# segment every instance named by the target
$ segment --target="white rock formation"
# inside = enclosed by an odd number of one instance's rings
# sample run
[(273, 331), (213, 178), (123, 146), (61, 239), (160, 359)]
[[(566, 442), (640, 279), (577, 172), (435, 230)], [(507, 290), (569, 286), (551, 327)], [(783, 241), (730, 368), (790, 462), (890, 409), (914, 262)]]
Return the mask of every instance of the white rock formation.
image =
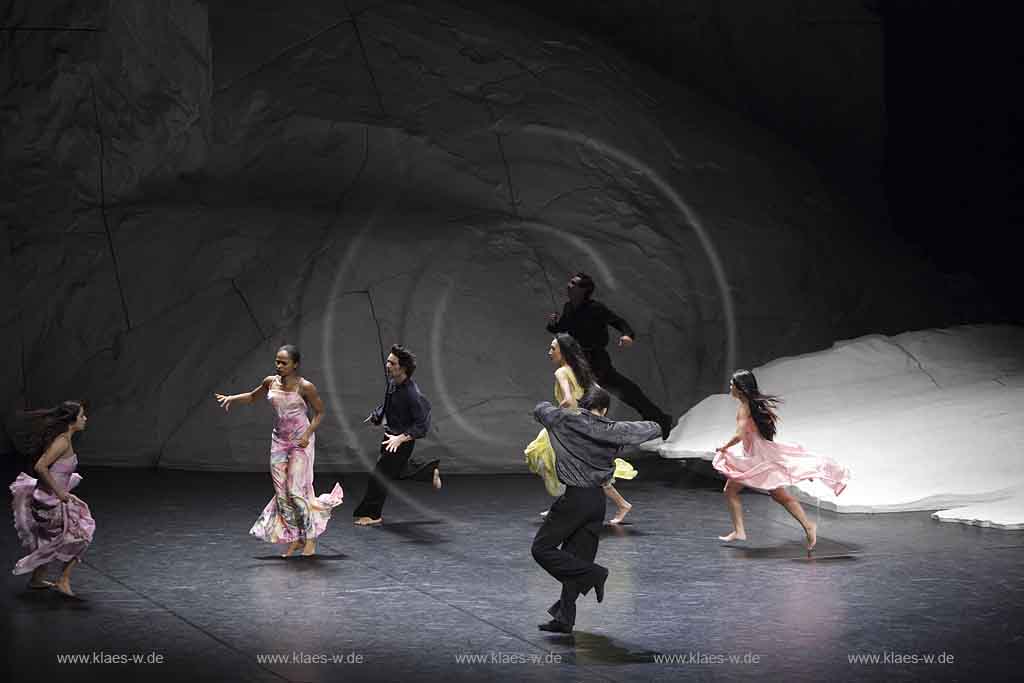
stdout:
[[(812, 451), (828, 454), (852, 469), (850, 485), (838, 498), (818, 483), (801, 483), (798, 488), (803, 499), (840, 512), (882, 512), (943, 509), (933, 516), (943, 521), (957, 521), (1009, 529), (1024, 527), (1024, 328), (1009, 326), (965, 326), (947, 329), (910, 332), (890, 337), (874, 335), (837, 343), (827, 351), (776, 360), (752, 369), (763, 391), (784, 397), (777, 440), (799, 443)], [(646, 445), (668, 458), (712, 458), (714, 449), (726, 441), (735, 429), (736, 401), (724, 393), (706, 397), (683, 416), (667, 442)]]

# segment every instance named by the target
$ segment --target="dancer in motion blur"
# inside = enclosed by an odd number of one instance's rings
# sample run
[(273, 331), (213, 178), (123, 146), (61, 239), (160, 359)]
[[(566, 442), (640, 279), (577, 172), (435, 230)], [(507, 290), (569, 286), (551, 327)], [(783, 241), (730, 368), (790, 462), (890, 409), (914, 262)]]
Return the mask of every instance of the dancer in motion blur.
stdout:
[(556, 452), (555, 465), (558, 479), (564, 486), (564, 492), (554, 503), (534, 539), (531, 550), (533, 558), (562, 585), (560, 598), (548, 609), (552, 621), (538, 625), (540, 630), (559, 633), (571, 633), (575, 622), (577, 597), (593, 588), (598, 602), (603, 601), (608, 569), (594, 562), (605, 511), (605, 497), (600, 490), (612, 477), (615, 467), (615, 457), (623, 447), (642, 443), (657, 437), (660, 428), (655, 422), (616, 422), (605, 418), (611, 401), (608, 393), (595, 384), (580, 401), (581, 410), (568, 410), (543, 401), (534, 409), (534, 417), (551, 433), (551, 442)]
[[(10, 486), (15, 527), (22, 544), (29, 553), (17, 562), (12, 572), (17, 575), (31, 572), (29, 588), (53, 588), (66, 595), (74, 597), (70, 584), (71, 569), (79, 562), (92, 541), (95, 529), (95, 523), (85, 502), (70, 492), (83, 480), (76, 472), (78, 461), (72, 442), (73, 436), (86, 428), (87, 420), (84, 403), (77, 401), (66, 401), (53, 408), (25, 412), (20, 415), (28, 425), (24, 436), (26, 452), (35, 459), (34, 469), (38, 479), (21, 472)], [(46, 579), (47, 565), (52, 561), (63, 561), (63, 571), (55, 583)]]
[(431, 409), (429, 401), (423, 396), (412, 376), (416, 368), (416, 356), (402, 345), (393, 345), (386, 360), (388, 382), (383, 402), (374, 409), (364, 422), (377, 426), (384, 426), (386, 439), (381, 443), (379, 456), (367, 484), (367, 489), (363, 499), (353, 512), (355, 525), (368, 526), (383, 523), (382, 511), (391, 481), (406, 479), (431, 482), (438, 491), (442, 486), (438, 459), (422, 462), (412, 458), (416, 440), (423, 438), (429, 432)]
[(652, 402), (634, 382), (619, 373), (613, 366), (606, 347), (609, 342), (608, 325), (621, 332), (617, 345), (622, 348), (630, 348), (635, 340), (635, 334), (626, 320), (612, 312), (605, 304), (592, 298), (596, 286), (592, 278), (584, 272), (578, 272), (569, 279), (567, 286), (568, 301), (564, 306), (562, 313), (550, 313), (547, 329), (552, 333), (567, 333), (577, 340), (586, 355), (596, 381), (599, 385), (636, 410), (644, 420), (655, 421), (660, 425), (662, 438), (667, 439), (672, 427), (672, 418)]
[[(559, 407), (574, 410), (578, 408), (578, 402), (594, 384), (593, 376), (586, 358), (579, 344), (569, 334), (559, 333), (552, 341), (548, 350), (548, 356), (555, 368), (555, 378), (554, 395)], [(564, 488), (558, 479), (555, 464), (556, 456), (546, 429), (541, 429), (538, 436), (523, 450), (530, 470), (541, 477), (549, 494), (557, 498), (564, 493)], [(633, 507), (625, 500), (609, 480), (603, 487), (606, 495), (616, 506), (617, 511), (609, 524), (620, 524)], [(637, 476), (637, 470), (628, 461), (616, 457), (613, 478), (632, 479)]]
[[(343, 489), (336, 482), (330, 494), (315, 495), (313, 485), (315, 444), (315, 431), (323, 419), (324, 407), (315, 386), (299, 374), (301, 354), (294, 345), (284, 345), (278, 350), (275, 358), (276, 374), (267, 377), (251, 392), (233, 395), (214, 394), (218, 402), (227, 412), (234, 404), (251, 404), (263, 397), (267, 398), (275, 412), (275, 422), (271, 438), (270, 463), (274, 494), (251, 529), (249, 533), (269, 543), (288, 543), (282, 557), (286, 558), (302, 546), (302, 555), (315, 555), (316, 539), (325, 530), (333, 508), (343, 503)], [(308, 419), (308, 410), (313, 411), (313, 420)]]
[[(848, 470), (826, 456), (808, 453), (801, 446), (775, 442), (777, 415), (775, 411), (781, 398), (762, 393), (752, 372), (738, 369), (733, 375), (730, 384), (730, 393), (739, 403), (736, 417), (737, 429), (732, 438), (717, 450), (712, 465), (728, 479), (724, 491), (734, 528), (728, 535), (718, 537), (723, 541), (746, 540), (746, 534), (739, 492), (746, 486), (770, 492), (771, 498), (784, 507), (802, 526), (807, 540), (806, 546), (809, 554), (816, 545), (816, 525), (808, 519), (800, 503), (786, 491), (785, 487), (802, 480), (819, 479), (838, 495), (845, 489), (849, 479)], [(729, 451), (730, 447), (742, 443), (743, 454), (740, 458)]]

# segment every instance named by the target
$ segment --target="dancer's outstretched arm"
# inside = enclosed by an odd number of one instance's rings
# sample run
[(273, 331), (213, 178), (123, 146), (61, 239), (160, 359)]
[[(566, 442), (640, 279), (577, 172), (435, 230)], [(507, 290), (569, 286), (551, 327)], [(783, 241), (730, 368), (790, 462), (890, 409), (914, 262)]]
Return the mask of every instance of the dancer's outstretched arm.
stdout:
[(612, 441), (621, 447), (638, 445), (660, 437), (661, 433), (660, 427), (657, 423), (649, 421), (618, 421), (611, 422), (609, 431), (612, 437)]
[(300, 384), (299, 389), (300, 394), (306, 401), (313, 411), (314, 415), (309, 425), (296, 444), (301, 448), (308, 446), (309, 440), (321, 422), (324, 414), (324, 407), (317, 390), (314, 384), (308, 381), (303, 379)]
[(534, 409), (533, 414), (536, 421), (542, 424), (545, 428), (549, 428), (560, 419), (562, 415), (559, 411), (559, 408), (549, 402), (545, 401), (537, 404)]
[(228, 411), (232, 404), (253, 404), (256, 400), (265, 397), (275, 376), (267, 376), (259, 386), (249, 392), (232, 395), (214, 394), (221, 407)]
[[(594, 440), (619, 447), (638, 445), (656, 438), (661, 434), (658, 423), (647, 421), (622, 421), (618, 422), (608, 420), (599, 425), (594, 427), (591, 436)], [(546, 428), (550, 429), (571, 414), (545, 401), (538, 404), (534, 410), (534, 418)]]

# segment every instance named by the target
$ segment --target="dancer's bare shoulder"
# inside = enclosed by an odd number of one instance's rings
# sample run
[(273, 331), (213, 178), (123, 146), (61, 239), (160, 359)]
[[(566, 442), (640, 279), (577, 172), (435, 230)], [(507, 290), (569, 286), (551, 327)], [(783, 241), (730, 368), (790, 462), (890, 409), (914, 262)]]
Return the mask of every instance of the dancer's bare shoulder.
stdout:
[(304, 378), (299, 378), (298, 391), (301, 396), (307, 400), (319, 398), (317, 387), (310, 381)]

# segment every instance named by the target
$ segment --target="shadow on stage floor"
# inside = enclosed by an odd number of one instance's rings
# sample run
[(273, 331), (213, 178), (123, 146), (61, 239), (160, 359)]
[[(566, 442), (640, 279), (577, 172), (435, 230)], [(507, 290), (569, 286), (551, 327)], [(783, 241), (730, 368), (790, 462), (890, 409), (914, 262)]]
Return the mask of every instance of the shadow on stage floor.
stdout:
[[(765, 495), (743, 494), (749, 540), (729, 545), (716, 539), (730, 527), (719, 483), (673, 464), (642, 468), (641, 477), (618, 488), (635, 506), (623, 525), (604, 528), (598, 559), (611, 570), (604, 603), (581, 597), (575, 633), (555, 636), (537, 630), (559, 588), (530, 558), (530, 543), (551, 500), (535, 476), (448, 476), (440, 493), (423, 484), (402, 483), (403, 496), (389, 498), (381, 527), (353, 527), (351, 513), (365, 486), (365, 476), (317, 475), (318, 491), (340, 478), (346, 493), (313, 557), (284, 558), (246, 533), (271, 495), (269, 475), (87, 469), (77, 493), (90, 504), (97, 523), (96, 540), (72, 579), (80, 600), (26, 587), (26, 577), (7, 575), (0, 602), (9, 630), (3, 640), (15, 680), (239, 680), (272, 681), (383, 680), (579, 680), (598, 681), (710, 679), (949, 680), (1000, 676), (1021, 666), (1019, 615), (1024, 607), (1024, 534), (934, 522), (926, 513), (843, 515), (807, 509), (820, 522), (818, 551), (808, 559), (796, 523)], [(1, 540), (9, 568), (21, 553), (11, 527)]]

